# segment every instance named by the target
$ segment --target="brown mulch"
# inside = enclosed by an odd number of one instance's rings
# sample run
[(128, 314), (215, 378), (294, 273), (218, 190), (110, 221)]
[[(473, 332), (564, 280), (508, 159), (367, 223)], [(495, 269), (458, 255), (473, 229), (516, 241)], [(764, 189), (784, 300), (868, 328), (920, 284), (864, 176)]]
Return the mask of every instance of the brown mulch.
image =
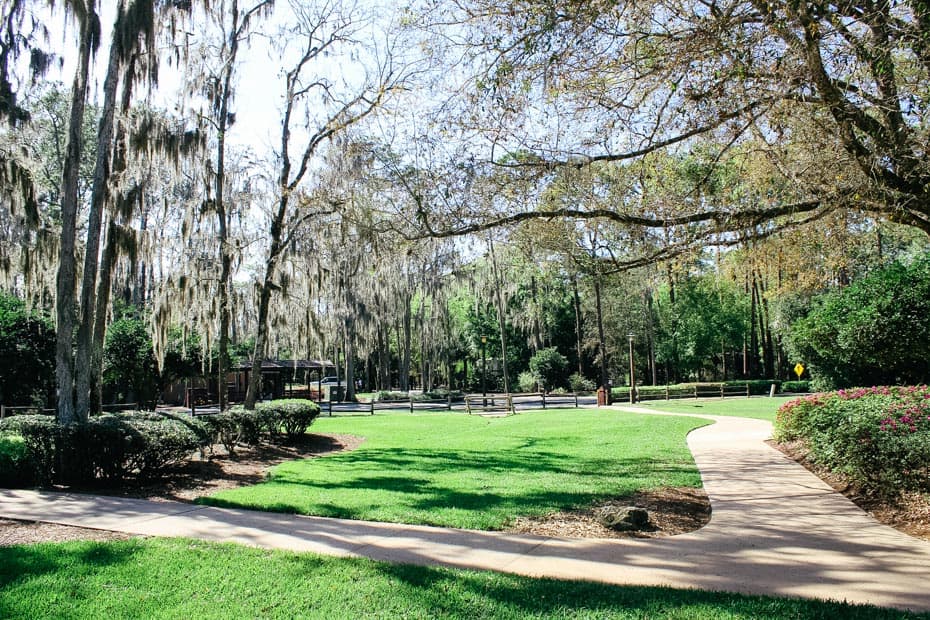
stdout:
[[(632, 496), (608, 501), (586, 509), (555, 513), (544, 517), (518, 518), (508, 532), (547, 536), (583, 538), (650, 538), (680, 534), (696, 530), (710, 522), (711, 512), (710, 504), (704, 489), (687, 487), (677, 488), (670, 487), (652, 491), (638, 493)], [(597, 521), (596, 515), (600, 509), (609, 506), (623, 507), (634, 506), (647, 509), (649, 516), (649, 526), (638, 531), (619, 532), (602, 525)]]
[(809, 460), (809, 452), (801, 441), (780, 443), (770, 440), (769, 444), (797, 462), (829, 484), (835, 490), (843, 494), (878, 521), (917, 538), (930, 540), (930, 494), (917, 492), (906, 492), (896, 497), (883, 496), (867, 493), (855, 485), (846, 477), (831, 471)]

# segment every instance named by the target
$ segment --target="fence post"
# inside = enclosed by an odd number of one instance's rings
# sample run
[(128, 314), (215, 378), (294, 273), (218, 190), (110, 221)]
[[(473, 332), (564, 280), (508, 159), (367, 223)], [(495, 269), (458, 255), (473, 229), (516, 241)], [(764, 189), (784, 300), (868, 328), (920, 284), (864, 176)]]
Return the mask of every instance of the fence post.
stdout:
[(1, 420), (5, 417), (6, 411), (6, 406), (2, 405), (0, 405), (0, 420)]
[(542, 402), (542, 408), (545, 410), (547, 408), (546, 401), (546, 394), (545, 392), (541, 392)]
[(413, 413), (414, 409), (412, 396), (411, 396), (408, 391), (409, 405), (409, 409), (410, 413)]
[(698, 388), (697, 384), (695, 384), (694, 389), (694, 398), (697, 399), (698, 397)]
[(194, 404), (192, 400), (191, 405), (191, 416), (194, 417), (196, 416), (196, 407), (195, 402)]
[(331, 398), (327, 401), (328, 405), (328, 413), (329, 417), (332, 417), (333, 410), (332, 409), (332, 400)]
[(452, 410), (452, 402), (451, 389), (450, 391), (447, 395), (447, 410), (450, 411)]
[(574, 394), (574, 400), (575, 408), (578, 408), (579, 406), (578, 394), (576, 391)]
[(668, 402), (670, 399), (670, 393), (669, 386), (670, 385), (666, 384), (665, 389), (665, 398)]
[(720, 386), (720, 390), (721, 398), (724, 398), (725, 394), (725, 390), (724, 383), (721, 383)]
[(373, 396), (370, 401), (370, 415), (374, 415), (375, 405), (375, 400), (374, 396)]
[(515, 415), (515, 410), (513, 401), (512, 396), (509, 392), (506, 398), (507, 405), (511, 414), (511, 415)]

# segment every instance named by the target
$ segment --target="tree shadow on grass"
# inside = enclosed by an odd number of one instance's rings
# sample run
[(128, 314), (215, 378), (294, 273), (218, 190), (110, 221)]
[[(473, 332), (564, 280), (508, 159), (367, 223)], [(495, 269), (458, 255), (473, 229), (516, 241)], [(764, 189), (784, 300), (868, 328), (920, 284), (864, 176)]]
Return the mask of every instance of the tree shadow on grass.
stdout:
[[(562, 454), (545, 451), (512, 450), (493, 453), (463, 450), (407, 450), (392, 448), (348, 455), (339, 462), (340, 473), (350, 472), (357, 466), (359, 475), (328, 479), (314, 464), (290, 463), (275, 470), (271, 479), (256, 486), (198, 500), (203, 504), (226, 507), (251, 507), (275, 512), (306, 513), (328, 517), (403, 520), (415, 514), (414, 522), (430, 525), (456, 525), (466, 527), (485, 527), (489, 513), (497, 514), (495, 527), (504, 527), (511, 518), (588, 507), (596, 502), (629, 494), (644, 486), (652, 486), (657, 476), (675, 487), (690, 475), (697, 484), (700, 476), (693, 464), (657, 461), (646, 457), (591, 459), (573, 462)], [(334, 490), (351, 490), (363, 495), (370, 491), (373, 504), (365, 508), (318, 503), (316, 498)], [(475, 513), (473, 517), (462, 517), (463, 512)], [(455, 511), (458, 517), (442, 514)]]
[(139, 541), (130, 541), (115, 542), (75, 541), (64, 543), (46, 543), (0, 547), (0, 618), (16, 617), (21, 613), (11, 608), (2, 593), (14, 584), (23, 583), (50, 575), (68, 579), (70, 598), (91, 598), (101, 593), (86, 586), (85, 578), (107, 567), (132, 564), (139, 549)]

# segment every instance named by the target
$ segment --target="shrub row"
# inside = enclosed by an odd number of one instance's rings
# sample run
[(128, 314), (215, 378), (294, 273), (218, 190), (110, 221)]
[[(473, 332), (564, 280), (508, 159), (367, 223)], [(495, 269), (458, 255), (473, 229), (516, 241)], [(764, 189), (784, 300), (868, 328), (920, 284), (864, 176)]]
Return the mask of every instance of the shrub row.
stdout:
[(785, 403), (778, 411), (775, 426), (775, 438), (780, 441), (799, 440), (805, 444), (813, 461), (830, 469), (844, 474), (868, 491), (890, 494), (912, 489), (930, 489), (930, 390), (925, 386), (863, 388), (813, 395)]
[(390, 391), (382, 390), (377, 392), (373, 395), (373, 399), (378, 402), (393, 402), (413, 400), (414, 402), (421, 401), (444, 400), (451, 398), (453, 402), (460, 402), (464, 400), (464, 393), (460, 391), (437, 388), (437, 389), (422, 393), (413, 393), (398, 391)]
[(789, 393), (806, 393), (810, 392), (811, 388), (810, 386), (811, 382), (806, 380), (800, 381), (786, 381), (781, 384), (781, 391)]
[(221, 443), (233, 454), (237, 442), (257, 444), (265, 433), (273, 439), (284, 435), (290, 438), (302, 435), (320, 413), (319, 405), (307, 400), (278, 400), (259, 404), (252, 412), (237, 407), (226, 413), (195, 418), (183, 415), (148, 412), (124, 412), (96, 416), (83, 423), (60, 425), (52, 416), (34, 415), (13, 416), (0, 421), (0, 484), (16, 486), (87, 483), (97, 479), (116, 480), (129, 476), (150, 477), (160, 475), (170, 466), (186, 461), (193, 452)]
[(36, 483), (45, 485), (55, 483), (67, 484), (84, 483), (97, 479), (119, 479), (131, 474), (144, 477), (157, 475), (167, 467), (186, 460), (192, 452), (209, 444), (209, 435), (205, 428), (196, 422), (177, 415), (133, 412), (107, 414), (95, 417), (83, 423), (60, 425), (53, 417), (40, 415), (13, 416), (0, 422), (0, 434), (7, 438), (20, 438), (27, 451), (29, 467), (19, 470), (19, 482), (24, 485)]

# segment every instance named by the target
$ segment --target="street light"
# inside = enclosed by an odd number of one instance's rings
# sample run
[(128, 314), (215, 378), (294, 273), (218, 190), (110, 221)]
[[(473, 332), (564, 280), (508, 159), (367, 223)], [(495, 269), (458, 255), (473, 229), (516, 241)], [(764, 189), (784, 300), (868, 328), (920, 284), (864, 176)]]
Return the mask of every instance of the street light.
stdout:
[(483, 335), (481, 336), (482, 354), (482, 384), (483, 402), (483, 406), (487, 407), (486, 388), (486, 366), (485, 347), (487, 340), (487, 336)]
[(634, 333), (628, 333), (629, 347), (630, 380), (629, 400), (630, 404), (635, 404), (635, 371), (633, 353)]

